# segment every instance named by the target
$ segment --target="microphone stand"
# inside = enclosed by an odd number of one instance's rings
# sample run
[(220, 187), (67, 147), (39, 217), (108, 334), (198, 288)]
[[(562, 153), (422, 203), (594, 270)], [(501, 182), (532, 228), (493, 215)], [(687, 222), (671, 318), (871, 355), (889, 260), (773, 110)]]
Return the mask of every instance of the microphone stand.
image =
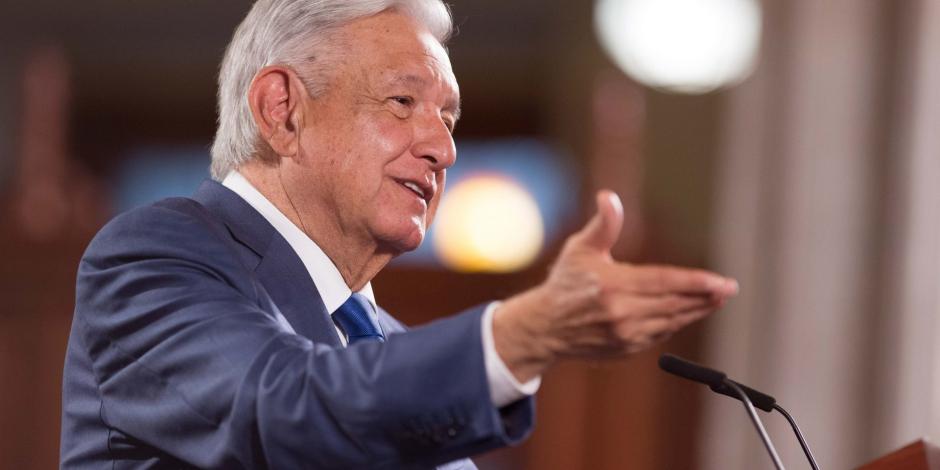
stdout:
[[(751, 419), (772, 459), (777, 470), (784, 470), (783, 464), (758, 416), (750, 399), (744, 391), (733, 381), (725, 379), (724, 384), (734, 390), (744, 404), (749, 416)], [(802, 444), (802, 438), (800, 440)]]

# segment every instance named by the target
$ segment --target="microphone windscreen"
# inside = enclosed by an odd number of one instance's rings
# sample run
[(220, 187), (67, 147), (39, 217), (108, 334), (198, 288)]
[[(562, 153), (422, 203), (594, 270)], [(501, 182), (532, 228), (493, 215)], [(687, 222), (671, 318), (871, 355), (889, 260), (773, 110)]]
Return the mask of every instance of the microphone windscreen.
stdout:
[(693, 381), (699, 382), (714, 388), (722, 386), (726, 376), (723, 372), (717, 371), (683, 359), (671, 354), (662, 354), (659, 359), (659, 367), (665, 371)]

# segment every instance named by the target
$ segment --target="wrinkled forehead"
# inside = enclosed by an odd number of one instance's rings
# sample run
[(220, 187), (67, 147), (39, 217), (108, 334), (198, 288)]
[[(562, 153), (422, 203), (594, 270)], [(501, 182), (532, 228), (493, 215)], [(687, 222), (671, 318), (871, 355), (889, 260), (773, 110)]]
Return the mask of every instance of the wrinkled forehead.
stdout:
[(456, 91), (457, 84), (448, 54), (444, 46), (424, 27), (409, 17), (393, 11), (387, 11), (377, 15), (357, 20), (343, 27), (339, 32), (345, 57), (351, 62), (357, 62), (367, 70), (386, 79), (395, 79), (394, 75), (402, 75), (405, 79), (413, 82), (420, 78), (427, 81), (436, 81)]
[(446, 54), (442, 56), (424, 53), (420, 54), (410, 53), (389, 53), (383, 57), (382, 65), (373, 70), (375, 76), (383, 82), (422, 88), (426, 88), (440, 86), (454, 93), (458, 93), (458, 86), (448, 58)]

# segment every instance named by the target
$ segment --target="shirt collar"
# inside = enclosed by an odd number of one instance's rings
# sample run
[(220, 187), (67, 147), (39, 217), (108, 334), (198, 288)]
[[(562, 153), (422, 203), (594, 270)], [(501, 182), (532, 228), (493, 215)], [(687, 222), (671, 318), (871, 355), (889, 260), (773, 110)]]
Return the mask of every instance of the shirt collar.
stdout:
[[(352, 292), (345, 282), (336, 266), (317, 244), (292, 222), (242, 175), (236, 171), (230, 171), (221, 184), (236, 193), (265, 218), (285, 239), (302, 261), (317, 288), (326, 309), (332, 315), (350, 296)], [(363, 294), (376, 309), (376, 303), (370, 281), (358, 293)]]

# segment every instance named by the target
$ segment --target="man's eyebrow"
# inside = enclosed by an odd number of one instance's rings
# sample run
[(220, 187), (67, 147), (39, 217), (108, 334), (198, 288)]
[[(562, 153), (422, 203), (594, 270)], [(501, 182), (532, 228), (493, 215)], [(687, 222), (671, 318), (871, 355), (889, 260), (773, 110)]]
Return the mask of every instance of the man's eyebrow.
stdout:
[(398, 75), (392, 81), (392, 83), (397, 85), (400, 84), (412, 86), (423, 86), (428, 84), (427, 80), (423, 77), (414, 74)]

